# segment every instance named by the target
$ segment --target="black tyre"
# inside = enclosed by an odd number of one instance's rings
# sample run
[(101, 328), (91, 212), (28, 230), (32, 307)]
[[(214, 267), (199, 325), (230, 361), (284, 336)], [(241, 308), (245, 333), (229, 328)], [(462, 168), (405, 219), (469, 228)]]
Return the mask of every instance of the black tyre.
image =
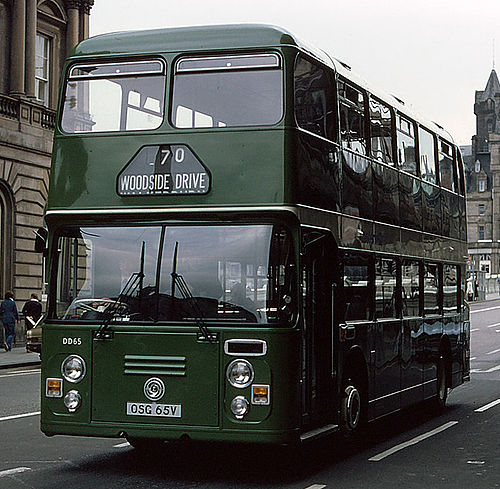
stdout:
[(447, 372), (445, 359), (440, 355), (437, 366), (437, 382), (436, 395), (434, 401), (435, 407), (439, 410), (443, 410), (445, 407), (447, 401), (448, 393)]

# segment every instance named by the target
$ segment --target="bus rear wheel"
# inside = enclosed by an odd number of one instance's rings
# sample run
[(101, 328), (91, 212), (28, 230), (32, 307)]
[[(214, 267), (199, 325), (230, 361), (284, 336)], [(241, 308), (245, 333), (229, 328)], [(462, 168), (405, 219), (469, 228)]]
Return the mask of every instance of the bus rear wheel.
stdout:
[(448, 395), (448, 389), (447, 378), (446, 363), (444, 357), (440, 356), (437, 366), (437, 389), (436, 396), (434, 402), (435, 405), (438, 410), (443, 410), (446, 404)]
[(359, 432), (363, 418), (363, 408), (362, 395), (357, 385), (358, 384), (349, 378), (344, 384), (340, 408), (340, 427), (342, 432), (345, 437), (351, 437), (355, 435)]

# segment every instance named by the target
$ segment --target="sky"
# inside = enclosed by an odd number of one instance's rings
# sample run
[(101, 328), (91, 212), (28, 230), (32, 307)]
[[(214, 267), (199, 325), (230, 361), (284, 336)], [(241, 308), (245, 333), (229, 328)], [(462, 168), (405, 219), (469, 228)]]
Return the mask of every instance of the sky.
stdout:
[(284, 27), (307, 43), (326, 51), (332, 56), (343, 60), (372, 85), (403, 100), (425, 118), (437, 122), (450, 132), (458, 145), (468, 145), (475, 132), (475, 119), (473, 111), (475, 90), (483, 90), (494, 65), (500, 70), (500, 0), (494, 0), (231, 0), (95, 0), (90, 23), (91, 35), (120, 31), (183, 26), (234, 23), (264, 23)]

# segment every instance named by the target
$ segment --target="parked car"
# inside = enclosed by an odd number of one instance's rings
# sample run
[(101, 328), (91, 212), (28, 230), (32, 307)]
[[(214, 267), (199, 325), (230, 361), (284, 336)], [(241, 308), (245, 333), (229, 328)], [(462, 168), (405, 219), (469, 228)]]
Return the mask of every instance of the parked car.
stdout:
[(32, 352), (41, 354), (41, 350), (42, 332), (41, 324), (38, 325), (30, 329), (26, 332), (26, 348), (27, 352)]

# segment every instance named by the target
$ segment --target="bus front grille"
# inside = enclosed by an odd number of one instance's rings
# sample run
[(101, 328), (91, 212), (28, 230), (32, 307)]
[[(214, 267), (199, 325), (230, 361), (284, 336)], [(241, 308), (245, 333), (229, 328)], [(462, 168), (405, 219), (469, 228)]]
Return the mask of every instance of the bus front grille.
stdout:
[(157, 356), (135, 355), (124, 355), (124, 375), (152, 375), (175, 376), (186, 376), (186, 357), (182, 356)]

